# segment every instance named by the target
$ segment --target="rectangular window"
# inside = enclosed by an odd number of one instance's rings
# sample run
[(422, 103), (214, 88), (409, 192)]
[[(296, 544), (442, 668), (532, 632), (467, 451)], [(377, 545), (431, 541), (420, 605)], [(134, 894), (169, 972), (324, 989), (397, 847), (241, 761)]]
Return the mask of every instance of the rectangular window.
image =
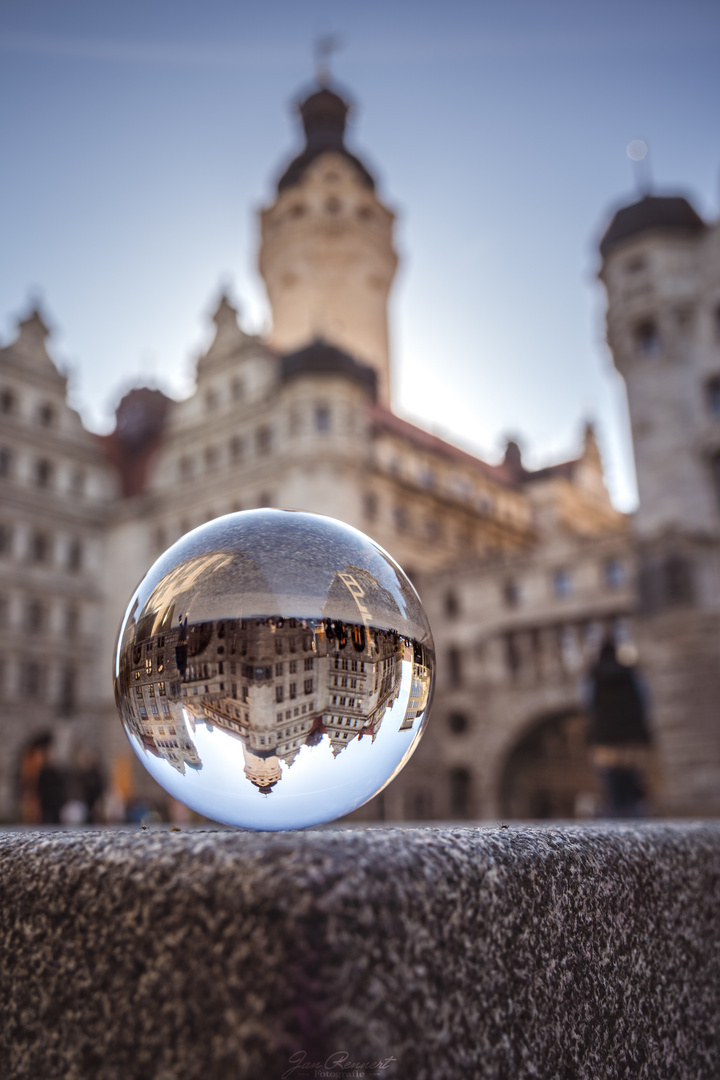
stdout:
[(313, 657), (309, 657), (304, 659), (304, 667), (306, 671), (313, 669)]
[(284, 688), (281, 686), (276, 686), (276, 702), (279, 703), (283, 702), (284, 698)]
[(307, 695), (313, 693), (313, 679), (304, 679), (304, 693)]

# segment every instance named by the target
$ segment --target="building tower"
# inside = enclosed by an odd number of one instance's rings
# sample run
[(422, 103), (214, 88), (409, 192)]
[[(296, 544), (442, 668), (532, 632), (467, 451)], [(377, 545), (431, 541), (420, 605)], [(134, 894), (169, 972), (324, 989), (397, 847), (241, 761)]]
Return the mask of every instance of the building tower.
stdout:
[(708, 227), (685, 198), (649, 196), (617, 211), (601, 242), (602, 267), (599, 275), (607, 290), (607, 336), (616, 367), (626, 382), (639, 492), (639, 506), (635, 522), (640, 610), (638, 636), (643, 663), (651, 683), (664, 784), (663, 810), (670, 813), (718, 814), (720, 806), (720, 225)]
[(277, 196), (272, 205), (261, 212), (261, 242), (259, 264), (271, 305), (274, 320), (269, 344), (280, 352), (292, 352), (321, 337), (377, 370), (380, 402), (390, 406), (390, 383), (387, 302), (397, 264), (393, 241), (394, 214), (378, 199), (373, 178), (359, 159), (346, 148), (344, 138), (350, 104), (323, 84), (298, 105), (307, 144), (288, 166), (277, 183)]

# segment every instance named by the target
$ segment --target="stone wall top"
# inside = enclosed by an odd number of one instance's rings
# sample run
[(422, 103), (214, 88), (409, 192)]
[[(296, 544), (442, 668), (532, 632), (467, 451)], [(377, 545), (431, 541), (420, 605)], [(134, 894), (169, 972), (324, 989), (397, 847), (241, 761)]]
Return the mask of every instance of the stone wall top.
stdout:
[(703, 1080), (720, 1076), (720, 823), (627, 826), (376, 829), (330, 828), (300, 833), (101, 831), (0, 834), (0, 1075), (4, 1077), (224, 1080), (360, 1076), (413, 1080), (453, 1078), (608, 1077)]

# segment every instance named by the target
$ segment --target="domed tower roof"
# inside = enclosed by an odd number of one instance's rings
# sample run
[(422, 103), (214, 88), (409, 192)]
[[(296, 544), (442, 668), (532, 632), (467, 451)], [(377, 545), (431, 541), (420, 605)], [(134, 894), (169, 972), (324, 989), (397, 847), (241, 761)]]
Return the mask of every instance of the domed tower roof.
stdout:
[(305, 149), (292, 160), (278, 181), (278, 193), (298, 184), (309, 166), (321, 154), (328, 152), (341, 154), (352, 164), (367, 187), (374, 191), (374, 180), (360, 160), (346, 148), (344, 138), (347, 117), (351, 111), (351, 104), (325, 85), (320, 88), (298, 103), (296, 107), (301, 117), (306, 139)]
[(646, 195), (638, 202), (622, 208), (616, 212), (600, 243), (600, 252), (604, 259), (617, 245), (646, 232), (659, 231), (690, 235), (703, 232), (707, 227), (687, 199), (681, 196), (660, 196)]

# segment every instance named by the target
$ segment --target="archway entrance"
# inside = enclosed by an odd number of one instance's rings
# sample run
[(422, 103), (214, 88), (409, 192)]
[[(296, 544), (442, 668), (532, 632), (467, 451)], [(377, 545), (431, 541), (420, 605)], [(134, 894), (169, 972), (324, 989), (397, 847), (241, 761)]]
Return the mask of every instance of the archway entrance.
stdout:
[(521, 736), (507, 757), (500, 783), (500, 804), (502, 817), (526, 819), (563, 819), (592, 818), (600, 805), (600, 788), (591, 765), (587, 740), (587, 719), (575, 710), (567, 710), (537, 720)]

